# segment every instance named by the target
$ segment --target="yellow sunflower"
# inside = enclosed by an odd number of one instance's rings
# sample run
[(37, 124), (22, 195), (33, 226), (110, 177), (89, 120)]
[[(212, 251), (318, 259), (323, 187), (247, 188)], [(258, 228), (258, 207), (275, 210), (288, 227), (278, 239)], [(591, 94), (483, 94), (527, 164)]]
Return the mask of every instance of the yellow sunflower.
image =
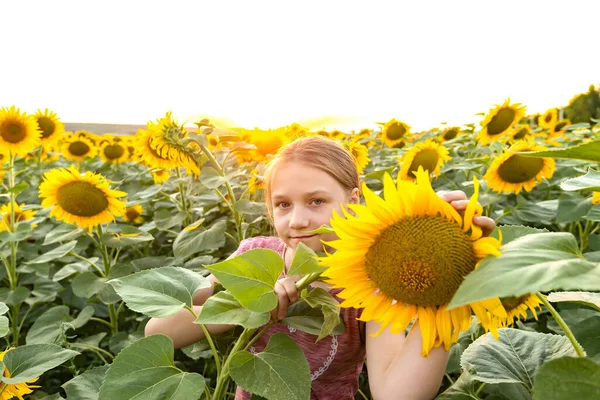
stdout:
[(335, 140), (343, 140), (346, 135), (345, 133), (339, 130), (333, 130), (328, 135), (330, 139)]
[(0, 183), (2, 183), (6, 173), (6, 168), (8, 168), (8, 165), (5, 163), (6, 161), (7, 156), (3, 155), (5, 154), (0, 153)]
[(213, 134), (207, 134), (206, 137), (208, 141), (208, 145), (211, 150), (219, 148), (220, 141), (218, 136)]
[(280, 132), (275, 130), (269, 131), (261, 131), (253, 132), (248, 142), (256, 147), (256, 153), (254, 159), (257, 161), (261, 161), (266, 159), (270, 156), (275, 154), (286, 143), (287, 139), (285, 135)]
[(552, 138), (560, 137), (563, 136), (566, 131), (565, 128), (571, 124), (570, 120), (566, 119), (562, 119), (557, 122), (556, 123), (550, 130), (550, 132), (549, 136)]
[(346, 145), (346, 146), (353, 158), (356, 166), (360, 174), (363, 174), (365, 167), (369, 164), (370, 160), (368, 151), (367, 147), (357, 142), (352, 142)]
[[(36, 215), (36, 211), (32, 210), (23, 210), (23, 206), (15, 202), (14, 205), (14, 222), (15, 224), (22, 221), (31, 220)], [(0, 207), (0, 231), (10, 231), (10, 219), (11, 213), (10, 204), (6, 204)], [(32, 227), (35, 228), (37, 225), (34, 224)]]
[[(40, 378), (35, 378), (24, 382), (16, 384), (6, 384), (0, 381), (0, 400), (8, 400), (16, 397), (23, 400), (23, 395), (29, 394), (33, 392), (32, 388), (33, 389), (41, 387), (27, 384), (36, 382)], [(7, 352), (13, 349), (10, 348), (0, 353), (0, 361), (2, 361)], [(10, 378), (10, 373), (6, 367), (4, 367), (4, 377)]]
[(63, 141), (61, 152), (64, 157), (69, 160), (76, 161), (82, 161), (86, 158), (94, 158), (97, 153), (97, 149), (90, 139), (83, 135), (75, 135), (69, 140)]
[(100, 141), (100, 146), (99, 153), (101, 160), (107, 163), (115, 163), (117, 164), (128, 161), (129, 157), (129, 152), (127, 148), (126, 142), (113, 138), (112, 140), (108, 139), (106, 140)]
[(518, 194), (523, 190), (530, 191), (545, 178), (547, 179), (551, 178), (555, 170), (555, 162), (553, 158), (533, 157), (526, 157), (514, 153), (522, 151), (540, 151), (547, 148), (536, 144), (531, 140), (521, 140), (512, 146), (501, 155), (494, 159), (484, 177), (484, 179), (490, 188), (499, 193), (513, 193)]
[(450, 127), (448, 127), (444, 129), (444, 131), (438, 136), (443, 140), (441, 141), (446, 141), (451, 140), (457, 137), (460, 133), (461, 132), (460, 127), (454, 126)]
[(164, 170), (160, 169), (162, 170), (157, 170), (152, 172), (153, 179), (155, 184), (163, 183), (167, 181), (170, 177), (170, 173), (168, 171)]
[(38, 126), (41, 133), (41, 141), (44, 146), (54, 143), (61, 138), (65, 131), (64, 125), (62, 123), (55, 112), (45, 109), (44, 111), (38, 110), (34, 116), (37, 121)]
[(102, 175), (88, 172), (82, 175), (73, 167), (66, 169), (54, 169), (44, 174), (44, 179), (40, 186), (40, 198), (44, 199), (41, 204), (45, 208), (53, 207), (50, 216), (54, 216), (57, 220), (76, 225), (91, 232), (94, 227), (103, 223), (113, 222), (116, 216), (123, 216), (126, 210), (125, 202), (118, 199), (127, 195), (127, 193), (110, 189), (108, 181)]
[(600, 192), (593, 192), (592, 197), (592, 203), (593, 205), (600, 204)]
[(401, 157), (401, 169), (399, 173), (399, 178), (405, 180), (414, 180), (417, 172), (420, 167), (437, 177), (440, 173), (440, 169), (445, 163), (451, 159), (448, 151), (444, 146), (437, 143), (432, 140), (417, 143)]
[(406, 137), (410, 135), (410, 127), (406, 123), (392, 119), (384, 124), (381, 134), (381, 140), (390, 148), (403, 141)]
[(37, 148), (41, 144), (39, 128), (35, 118), (25, 113), (21, 113), (19, 109), (12, 105), (10, 108), (4, 107), (0, 110), (0, 153), (11, 154), (15, 156), (23, 157)]
[(178, 163), (174, 160), (169, 159), (168, 157), (164, 157), (151, 147), (153, 135), (150, 131), (141, 129), (139, 129), (136, 135), (136, 153), (141, 162), (145, 164), (151, 168), (155, 168), (167, 171), (174, 169), (178, 167)]
[(446, 350), (457, 340), (459, 333), (469, 329), (472, 309), (485, 328), (497, 336), (497, 332), (491, 324), (488, 312), (501, 317), (506, 316), (499, 299), (495, 298), (448, 310), (447, 305), (466, 276), (476, 268), (479, 261), (488, 255), (499, 255), (500, 241), (491, 237), (482, 237), (482, 229), (472, 224), (473, 216), (482, 213), (478, 204), (479, 182), (474, 179), (474, 191), (463, 217), (449, 204), (436, 195), (431, 186), (428, 173), (420, 167), (416, 174), (416, 183), (400, 180), (395, 185), (388, 173), (384, 177), (384, 199), (377, 196), (363, 183), (366, 205), (350, 204), (351, 213), (343, 208), (344, 218), (334, 212), (330, 223), (340, 240), (324, 243), (337, 251), (318, 260), (328, 268), (323, 274), (335, 288), (344, 288), (338, 295), (343, 300), (341, 307), (365, 308), (360, 320), (381, 322), (381, 328), (377, 335), (390, 325), (392, 333), (401, 333), (412, 320), (418, 317), (422, 339), (422, 354), (426, 356), (432, 348), (443, 345)]
[(510, 99), (507, 99), (502, 105), (498, 105), (487, 114), (485, 118), (481, 123), (482, 129), (477, 136), (478, 140), (481, 144), (486, 144), (501, 139), (504, 135), (509, 133), (514, 125), (518, 123), (525, 115), (525, 106), (521, 106), (520, 103), (510, 104)]
[(250, 194), (253, 195), (255, 194), (257, 190), (264, 189), (264, 181), (262, 177), (263, 176), (258, 175), (259, 173), (258, 169), (253, 169), (250, 173), (250, 178), (248, 184), (248, 189)]
[(537, 320), (537, 311), (541, 311), (541, 305), (542, 303), (535, 294), (528, 294), (518, 297), (500, 298), (503, 307), (507, 314), (506, 317), (502, 317), (494, 315), (489, 315), (491, 322), (496, 328), (500, 328), (512, 326), (516, 320), (525, 319), (527, 318), (527, 310), (531, 311), (535, 319)]
[(552, 108), (547, 110), (544, 114), (538, 117), (538, 124), (541, 128), (546, 129), (550, 129), (554, 126), (558, 119), (558, 111), (556, 108)]
[(519, 124), (513, 131), (511, 135), (511, 139), (514, 141), (519, 140), (525, 140), (531, 137), (531, 129), (529, 125), (527, 124)]
[(139, 224), (143, 223), (144, 219), (143, 219), (142, 215), (144, 211), (143, 206), (138, 204), (130, 207), (127, 207), (124, 216), (123, 214), (123, 219), (127, 222), (129, 222), (135, 224)]

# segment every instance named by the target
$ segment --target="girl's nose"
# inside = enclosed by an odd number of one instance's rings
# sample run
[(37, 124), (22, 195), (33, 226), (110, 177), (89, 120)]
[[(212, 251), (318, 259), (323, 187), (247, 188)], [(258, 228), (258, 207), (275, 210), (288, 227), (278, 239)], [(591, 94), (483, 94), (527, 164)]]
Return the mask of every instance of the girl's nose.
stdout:
[(310, 222), (307, 213), (299, 207), (295, 207), (293, 211), (289, 223), (289, 227), (292, 229), (302, 229), (308, 227)]

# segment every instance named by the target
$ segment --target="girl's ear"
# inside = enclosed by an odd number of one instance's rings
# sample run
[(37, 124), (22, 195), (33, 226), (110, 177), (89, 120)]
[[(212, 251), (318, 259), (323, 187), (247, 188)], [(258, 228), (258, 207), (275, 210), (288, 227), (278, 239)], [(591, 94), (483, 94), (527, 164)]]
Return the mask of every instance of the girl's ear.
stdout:
[(360, 195), (359, 190), (358, 188), (354, 188), (351, 193), (350, 196), (349, 203), (352, 204), (359, 204), (360, 202)]

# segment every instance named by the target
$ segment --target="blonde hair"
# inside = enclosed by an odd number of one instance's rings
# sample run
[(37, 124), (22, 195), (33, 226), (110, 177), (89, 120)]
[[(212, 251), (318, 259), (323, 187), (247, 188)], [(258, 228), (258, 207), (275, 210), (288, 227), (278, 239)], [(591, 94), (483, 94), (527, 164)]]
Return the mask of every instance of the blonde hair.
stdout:
[(353, 158), (351, 154), (342, 146), (334, 141), (320, 136), (311, 136), (298, 139), (283, 147), (274, 157), (267, 166), (264, 173), (264, 179), (265, 203), (269, 217), (272, 219), (271, 184), (272, 178), (278, 165), (291, 161), (298, 161), (308, 166), (316, 168), (326, 173), (336, 180), (343, 188), (350, 192), (355, 188), (360, 189), (360, 176)]

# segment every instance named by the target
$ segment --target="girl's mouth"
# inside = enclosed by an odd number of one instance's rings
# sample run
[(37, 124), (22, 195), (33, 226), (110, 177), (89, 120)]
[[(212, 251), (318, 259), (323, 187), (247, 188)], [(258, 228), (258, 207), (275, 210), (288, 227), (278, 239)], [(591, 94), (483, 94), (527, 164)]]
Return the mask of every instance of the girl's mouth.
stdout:
[(317, 235), (314, 234), (312, 235), (296, 236), (290, 237), (293, 239), (301, 240), (304, 239), (308, 239), (313, 237)]

